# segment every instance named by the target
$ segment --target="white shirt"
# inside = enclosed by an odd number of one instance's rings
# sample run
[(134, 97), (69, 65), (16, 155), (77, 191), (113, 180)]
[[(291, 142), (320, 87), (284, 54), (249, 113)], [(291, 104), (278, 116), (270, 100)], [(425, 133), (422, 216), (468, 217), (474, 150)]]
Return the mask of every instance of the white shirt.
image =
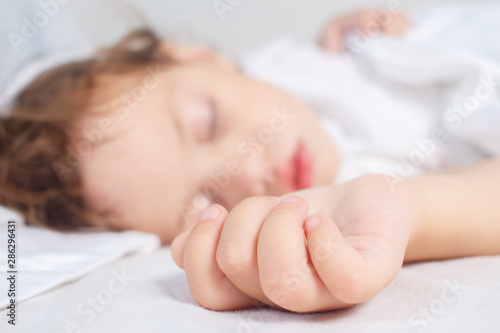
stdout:
[[(446, 30), (453, 36), (453, 27), (442, 24), (442, 15), (415, 15), (412, 29), (401, 39), (382, 37), (374, 38), (367, 46), (336, 55), (327, 54), (314, 45), (301, 45), (289, 39), (284, 39), (263, 47), (243, 60), (243, 68), (247, 74), (278, 86), (296, 96), (312, 108), (340, 151), (341, 157), (337, 181), (342, 182), (366, 173), (384, 173), (404, 179), (427, 172), (472, 163), (485, 158), (500, 155), (500, 63), (491, 60), (495, 50), (492, 46), (485, 56), (456, 47), (457, 41), (439, 43), (446, 38)], [(477, 15), (475, 23), (471, 17), (468, 23), (478, 31), (499, 31), (500, 23), (486, 20), (484, 16)], [(454, 18), (470, 12), (466, 6), (450, 16), (449, 9), (445, 17)], [(470, 42), (476, 43), (475, 50), (485, 51), (477, 41), (480, 36), (470, 36)], [(495, 4), (482, 8), (488, 13), (494, 7), (500, 10), (500, 5)], [(464, 25), (463, 21), (451, 20), (447, 23)], [(500, 56), (500, 46), (497, 42), (498, 52)], [(468, 40), (462, 42), (467, 47)]]

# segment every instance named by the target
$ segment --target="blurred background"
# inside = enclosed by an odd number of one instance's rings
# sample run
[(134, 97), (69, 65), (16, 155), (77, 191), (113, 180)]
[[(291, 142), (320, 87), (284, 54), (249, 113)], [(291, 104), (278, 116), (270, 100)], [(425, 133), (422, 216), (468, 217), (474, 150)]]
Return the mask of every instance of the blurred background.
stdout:
[(291, 35), (302, 41), (315, 41), (326, 22), (331, 18), (364, 7), (379, 9), (387, 8), (395, 3), (400, 5), (406, 10), (410, 10), (442, 4), (461, 3), (495, 2), (491, 0), (354, 0), (346, 1), (330, 0), (148, 0), (0, 0), (1, 7), (0, 16), (0, 92), (4, 90), (9, 80), (26, 65), (38, 58), (108, 45), (114, 42), (133, 28), (147, 25), (153, 28), (163, 37), (174, 41), (205, 44), (236, 58), (253, 48), (272, 39), (286, 35)]

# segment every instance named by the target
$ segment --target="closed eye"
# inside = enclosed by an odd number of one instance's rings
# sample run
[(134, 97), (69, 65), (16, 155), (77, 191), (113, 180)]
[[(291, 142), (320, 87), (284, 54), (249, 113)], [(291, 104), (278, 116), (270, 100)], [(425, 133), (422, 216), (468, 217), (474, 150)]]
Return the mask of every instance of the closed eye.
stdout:
[(216, 138), (218, 133), (218, 125), (219, 119), (217, 109), (214, 102), (204, 94), (196, 93), (189, 101), (187, 107), (187, 116), (192, 125), (194, 135), (200, 144), (210, 142)]

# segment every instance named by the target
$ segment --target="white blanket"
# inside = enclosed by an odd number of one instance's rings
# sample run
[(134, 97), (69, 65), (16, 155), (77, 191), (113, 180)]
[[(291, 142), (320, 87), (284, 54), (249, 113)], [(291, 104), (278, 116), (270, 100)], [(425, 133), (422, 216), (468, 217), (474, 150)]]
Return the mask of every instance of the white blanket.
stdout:
[[(63, 233), (36, 227), (29, 227), (25, 226), (21, 217), (12, 211), (0, 206), (0, 271), (8, 276), (15, 275), (16, 286), (15, 291), (15, 299), (18, 303), (35, 296), (57, 286), (74, 280), (95, 269), (111, 262), (125, 255), (149, 253), (157, 249), (160, 243), (156, 235), (148, 234), (134, 231), (116, 232)], [(7, 224), (9, 220), (15, 222), (15, 262), (8, 262), (7, 251), (8, 229)], [(0, 281), (0, 308), (6, 307), (10, 301), (7, 291), (10, 287), (10, 281), (3, 277)], [(15, 274), (6, 273), (14, 270)]]

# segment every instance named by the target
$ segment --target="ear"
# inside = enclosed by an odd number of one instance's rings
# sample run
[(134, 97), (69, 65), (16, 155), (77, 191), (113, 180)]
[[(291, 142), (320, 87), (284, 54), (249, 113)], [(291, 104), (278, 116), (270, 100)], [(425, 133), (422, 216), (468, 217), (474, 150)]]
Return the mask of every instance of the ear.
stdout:
[(168, 55), (175, 60), (182, 63), (197, 65), (203, 65), (216, 66), (226, 70), (236, 71), (237, 67), (232, 60), (225, 56), (202, 46), (194, 45), (189, 45), (170, 43), (162, 42), (160, 45), (160, 51)]

